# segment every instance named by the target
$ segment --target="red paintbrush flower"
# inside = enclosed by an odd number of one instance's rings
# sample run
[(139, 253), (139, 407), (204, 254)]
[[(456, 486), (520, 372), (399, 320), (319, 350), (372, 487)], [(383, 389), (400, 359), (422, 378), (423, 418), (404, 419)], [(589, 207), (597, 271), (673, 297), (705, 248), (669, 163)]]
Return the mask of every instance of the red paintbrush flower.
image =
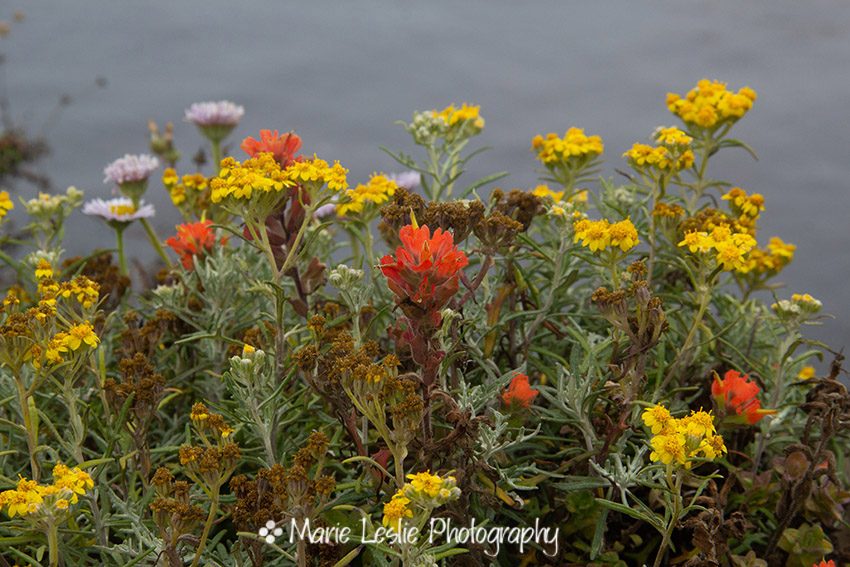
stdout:
[(502, 395), (502, 399), (505, 404), (510, 407), (516, 407), (529, 408), (534, 399), (538, 396), (540, 392), (530, 386), (528, 376), (524, 374), (517, 374), (511, 381), (507, 389)]
[(296, 152), (300, 149), (302, 142), (299, 136), (293, 132), (289, 132), (282, 135), (276, 130), (273, 131), (264, 129), (260, 131), (260, 140), (257, 140), (250, 136), (245, 138), (240, 146), (242, 150), (252, 157), (259, 153), (264, 152), (272, 153), (277, 161), (282, 167), (286, 167), (294, 161)]
[(812, 567), (836, 567), (834, 560), (828, 560), (830, 561), (823, 560), (822, 561), (818, 563), (814, 563)]
[[(177, 234), (164, 242), (177, 253), (185, 269), (192, 270), (194, 266), (194, 257), (204, 255), (212, 249), (216, 242), (214, 231), (210, 227), (212, 221), (207, 220), (199, 222), (177, 225)], [(221, 243), (227, 242), (223, 237)]]
[(715, 372), (711, 390), (719, 411), (726, 414), (725, 421), (732, 423), (742, 423), (755, 424), (766, 415), (776, 413), (776, 410), (761, 409), (761, 402), (756, 398), (761, 390), (755, 382), (751, 382), (748, 375), (743, 375), (734, 370), (728, 370), (722, 380)]
[(402, 245), (396, 249), (395, 257), (387, 255), (382, 258), (380, 266), (382, 272), (387, 279), (388, 285), (398, 298), (400, 305), (407, 315), (415, 318), (426, 313), (433, 316), (448, 303), (459, 287), (459, 272), (469, 263), (466, 254), (454, 245), (452, 234), (438, 228), (432, 236), (429, 228), (425, 226), (408, 225), (400, 228), (399, 235)]

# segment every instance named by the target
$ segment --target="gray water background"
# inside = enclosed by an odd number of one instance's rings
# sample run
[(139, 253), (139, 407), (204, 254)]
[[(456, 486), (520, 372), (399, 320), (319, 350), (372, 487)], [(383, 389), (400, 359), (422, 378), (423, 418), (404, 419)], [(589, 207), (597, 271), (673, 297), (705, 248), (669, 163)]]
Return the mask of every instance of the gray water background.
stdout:
[[(761, 242), (773, 234), (798, 245), (795, 261), (777, 278), (789, 286), (779, 293), (810, 292), (836, 317), (810, 333), (836, 347), (850, 344), (850, 128), (850, 2), (822, 0), (753, 2), (695, 1), (518, 2), (509, 0), (308, 2), (195, 0), (130, 2), (83, 0), (3, 1), (0, 18), (9, 18), (14, 9), (24, 10), (26, 18), (3, 43), (7, 87), (16, 116), (34, 127), (62, 93), (81, 93), (49, 133), (53, 153), (38, 166), (61, 189), (74, 184), (90, 197), (110, 195), (101, 178), (104, 165), (123, 154), (147, 151), (146, 120), (175, 121), (184, 167), (201, 143), (192, 125), (182, 123), (183, 109), (194, 101), (229, 99), (245, 106), (246, 114), (231, 142), (264, 128), (298, 131), (307, 152), (338, 159), (351, 170), (350, 181), (364, 180), (371, 171), (397, 169), (378, 146), (412, 149), (406, 134), (393, 121), (410, 117), (412, 111), (464, 101), (480, 104), (488, 125), (477, 142), (494, 148), (471, 163), (470, 180), (501, 169), (512, 172), (503, 187), (533, 187), (536, 175), (529, 143), (533, 135), (578, 126), (604, 137), (607, 174), (624, 164), (619, 156), (636, 140), (645, 140), (656, 126), (675, 122), (663, 104), (667, 91), (684, 93), (703, 76), (757, 89), (759, 97), (754, 109), (733, 131), (754, 147), (761, 158), (756, 163), (743, 152), (728, 151), (714, 163), (714, 174), (767, 197), (767, 209), (761, 222)], [(70, 255), (112, 245), (112, 232), (103, 224), (76, 214), (65, 242)], [(179, 217), (156, 182), (147, 196), (158, 208), (154, 225), (161, 235), (171, 234)], [(132, 249), (152, 260), (139, 226), (128, 231)], [(92, 92), (89, 87), (98, 75), (108, 79), (108, 88)]]

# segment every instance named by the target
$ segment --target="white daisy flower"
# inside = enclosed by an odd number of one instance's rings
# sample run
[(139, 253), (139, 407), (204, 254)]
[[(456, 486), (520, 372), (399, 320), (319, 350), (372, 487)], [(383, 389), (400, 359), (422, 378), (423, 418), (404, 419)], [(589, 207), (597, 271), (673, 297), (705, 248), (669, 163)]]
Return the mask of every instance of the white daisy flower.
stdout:
[(95, 199), (87, 202), (83, 207), (82, 212), (87, 215), (98, 216), (108, 221), (128, 223), (138, 219), (150, 218), (156, 214), (153, 205), (141, 202), (137, 208), (129, 198), (120, 197), (107, 200), (101, 199)]
[(200, 102), (192, 104), (185, 112), (185, 120), (193, 123), (200, 127), (209, 126), (236, 126), (244, 114), (244, 107), (229, 101), (223, 100), (215, 102)]
[(156, 157), (146, 154), (135, 155), (127, 154), (125, 156), (114, 161), (104, 168), (104, 183), (110, 182), (120, 185), (127, 183), (134, 183), (146, 181), (150, 175), (159, 165), (159, 161)]

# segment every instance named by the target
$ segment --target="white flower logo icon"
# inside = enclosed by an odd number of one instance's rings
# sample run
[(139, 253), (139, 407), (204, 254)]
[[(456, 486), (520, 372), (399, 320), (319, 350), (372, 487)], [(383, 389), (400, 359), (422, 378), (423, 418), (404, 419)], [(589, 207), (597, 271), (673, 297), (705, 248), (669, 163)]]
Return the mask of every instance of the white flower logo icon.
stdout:
[(276, 538), (281, 536), (283, 533), (283, 529), (280, 527), (276, 527), (275, 521), (269, 519), (265, 525), (259, 529), (258, 533), (267, 543), (272, 544), (275, 542)]

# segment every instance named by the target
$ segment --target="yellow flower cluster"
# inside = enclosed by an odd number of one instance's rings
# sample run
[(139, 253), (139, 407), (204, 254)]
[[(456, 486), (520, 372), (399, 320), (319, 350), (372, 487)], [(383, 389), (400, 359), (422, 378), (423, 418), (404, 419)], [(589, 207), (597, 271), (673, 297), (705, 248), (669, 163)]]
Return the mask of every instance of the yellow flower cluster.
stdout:
[[(58, 332), (50, 339), (44, 352), (44, 360), (51, 365), (60, 364), (63, 360), (63, 354), (74, 352), (79, 350), (84, 344), (92, 348), (96, 348), (100, 341), (89, 321), (71, 326), (67, 332)], [(33, 365), (37, 367), (41, 367), (40, 355), (41, 348), (34, 344), (32, 357)]]
[[(555, 203), (561, 202), (563, 200), (566, 193), (565, 191), (554, 191), (544, 184), (539, 184), (530, 192), (535, 196), (542, 199), (550, 199)], [(586, 203), (589, 198), (589, 193), (587, 189), (577, 191), (566, 200), (570, 203)]]
[(581, 242), (583, 246), (588, 248), (593, 252), (602, 251), (608, 247), (619, 248), (622, 252), (626, 252), (635, 247), (639, 242), (637, 230), (629, 218), (615, 223), (611, 223), (605, 219), (598, 220), (580, 219), (573, 224), (574, 232), (574, 242)]
[(698, 82), (697, 86), (686, 94), (684, 98), (675, 93), (668, 93), (666, 102), (669, 110), (687, 124), (698, 127), (712, 129), (719, 125), (728, 121), (733, 122), (744, 116), (751, 108), (757, 97), (756, 92), (748, 87), (743, 87), (736, 93), (727, 89), (726, 83), (704, 79)]
[(711, 413), (700, 410), (681, 418), (674, 418), (666, 408), (659, 404), (644, 410), (642, 417), (644, 424), (649, 427), (653, 435), (650, 444), (652, 451), (649, 459), (655, 462), (660, 462), (666, 465), (677, 465), (690, 469), (694, 459), (701, 458), (712, 460), (727, 452), (723, 439), (716, 431)]
[(310, 184), (318, 186), (325, 184), (333, 191), (343, 191), (348, 188), (347, 179), (348, 170), (340, 165), (339, 161), (335, 161), (333, 165), (329, 165), (328, 162), (315, 156), (311, 159), (293, 162), (284, 172), (285, 177), (291, 184)]
[(729, 202), (730, 208), (737, 217), (738, 222), (740, 225), (748, 228), (752, 234), (755, 234), (757, 221), (764, 208), (765, 201), (764, 196), (758, 193), (749, 194), (740, 187), (732, 187), (729, 191), (722, 196), (722, 199)]
[(226, 157), (221, 162), (221, 169), (218, 176), (210, 181), (212, 203), (218, 203), (226, 198), (250, 200), (254, 193), (278, 193), (286, 188), (294, 186), (296, 182), (282, 169), (271, 153), (263, 152), (240, 163), (232, 157)]
[(805, 310), (816, 312), (820, 310), (822, 306), (822, 302), (818, 300), (809, 294), (808, 293), (802, 294), (794, 293), (791, 297), (791, 301), (796, 304), (801, 306)]
[(690, 147), (692, 138), (676, 127), (661, 127), (655, 132), (655, 137), (659, 145), (654, 147), (643, 143), (636, 143), (622, 156), (628, 159), (631, 165), (637, 169), (654, 169), (664, 172), (675, 172), (692, 167), (694, 160), (694, 155)]
[(209, 188), (209, 180), (202, 174), (198, 172), (191, 174), (187, 174), (180, 177), (174, 168), (168, 168), (163, 172), (162, 181), (168, 191), (173, 204), (179, 206), (187, 201), (187, 191), (194, 191), (201, 192)]
[(548, 133), (545, 138), (541, 135), (535, 136), (532, 140), (532, 148), (536, 151), (538, 160), (548, 166), (560, 163), (567, 163), (578, 160), (592, 159), (602, 154), (604, 149), (604, 145), (601, 137), (597, 135), (587, 136), (583, 129), (573, 127), (566, 132), (563, 138), (554, 133)]
[(234, 429), (228, 425), (221, 415), (212, 412), (202, 403), (198, 402), (193, 405), (190, 412), (190, 419), (200, 433), (208, 431), (215, 433), (223, 439), (230, 437), (233, 433)]
[(9, 195), (8, 191), (2, 190), (4, 191), (0, 191), (0, 220), (7, 215), (8, 211), (14, 209), (14, 204)]
[(683, 208), (675, 204), (671, 205), (658, 201), (652, 211), (652, 215), (657, 218), (677, 219), (683, 217), (685, 212)]
[(678, 247), (687, 247), (690, 253), (707, 254), (713, 251), (718, 265), (722, 265), (723, 269), (729, 271), (746, 271), (748, 263), (748, 253), (756, 246), (756, 241), (749, 233), (733, 232), (728, 226), (718, 225), (711, 232), (703, 231), (690, 231), (685, 234), (683, 240), (678, 243)]
[(423, 510), (427, 513), (436, 508), (460, 497), (460, 490), (456, 485), (456, 479), (451, 476), (442, 477), (426, 471), (407, 475), (408, 482), (394, 494), (390, 501), (383, 506), (383, 525), (399, 530), (401, 520), (414, 517), (414, 508)]
[(409, 482), (405, 488), (405, 493), (411, 496), (422, 496), (440, 499), (443, 503), (457, 496), (456, 480), (453, 476), (442, 477), (430, 473), (430, 471), (406, 475)]
[(461, 125), (469, 124), (479, 131), (485, 127), (485, 121), (480, 115), (480, 106), (464, 103), (458, 108), (454, 105), (450, 105), (440, 111), (434, 110), (433, 114), (443, 120), (449, 128)]
[(772, 304), (771, 307), (777, 314), (781, 318), (790, 320), (797, 319), (805, 319), (809, 316), (818, 313), (822, 307), (822, 302), (807, 293), (803, 294), (796, 293), (792, 295), (790, 300), (784, 299)]
[(362, 213), (365, 208), (370, 204), (381, 204), (387, 202), (395, 193), (398, 188), (397, 182), (387, 178), (385, 174), (373, 174), (366, 184), (360, 184), (354, 188), (346, 190), (345, 195), (345, 200), (336, 206), (336, 211), (339, 216), (343, 216), (353, 213)]
[(772, 237), (769, 242), (766, 249), (758, 248), (753, 248), (750, 252), (745, 266), (737, 271), (743, 273), (768, 274), (775, 274), (779, 272), (793, 260), (796, 246), (789, 243), (785, 243), (780, 237)]
[(410, 506), (411, 500), (405, 496), (402, 490), (397, 491), (388, 503), (384, 504), (382, 524), (386, 527), (391, 527), (397, 531), (400, 531), (400, 524), (403, 519), (413, 517), (413, 511)]
[(812, 366), (804, 366), (797, 375), (797, 378), (801, 380), (809, 380), (816, 376), (816, 369)]
[(42, 485), (34, 481), (20, 478), (15, 489), (0, 493), (0, 509), (4, 509), (9, 517), (32, 515), (41, 512), (49, 513), (55, 510), (62, 511), (67, 509), (69, 505), (78, 503), (78, 497), (94, 486), (91, 476), (77, 467), (70, 468), (60, 463), (53, 468), (53, 483), (49, 485)]

